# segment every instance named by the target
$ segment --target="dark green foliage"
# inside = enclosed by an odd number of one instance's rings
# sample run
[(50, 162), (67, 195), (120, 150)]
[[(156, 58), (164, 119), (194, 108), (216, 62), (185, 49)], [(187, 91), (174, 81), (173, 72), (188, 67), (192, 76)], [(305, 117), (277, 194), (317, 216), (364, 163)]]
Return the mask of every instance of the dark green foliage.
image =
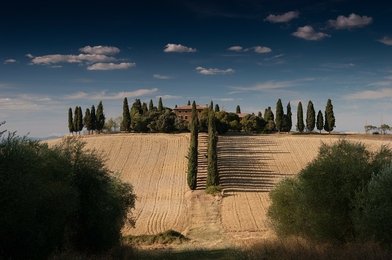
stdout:
[(73, 117), (74, 123), (74, 131), (77, 132), (81, 133), (80, 132), (83, 128), (83, 120), (82, 111), (81, 107), (77, 106), (76, 105), (74, 112), (74, 119)]
[(302, 103), (300, 102), (298, 103), (297, 114), (297, 130), (301, 133), (303, 132), (305, 127), (303, 119), (303, 112)]
[(123, 103), (123, 112), (122, 116), (121, 131), (125, 131), (129, 132), (131, 129), (131, 119), (128, 102), (127, 98), (125, 96)]
[(147, 115), (148, 112), (147, 103), (143, 102), (142, 107), (143, 115)]
[(220, 108), (218, 104), (216, 104), (215, 107), (215, 112), (220, 112)]
[(151, 113), (154, 109), (154, 107), (152, 99), (150, 99), (149, 104), (149, 110)]
[(96, 106), (92, 105), (91, 110), (91, 122), (92, 126), (91, 130), (93, 131), (97, 130), (97, 120), (95, 107)]
[[(170, 230), (154, 235), (146, 235), (132, 236), (130, 235), (125, 238), (126, 241), (131, 244), (146, 245), (151, 245), (156, 244), (160, 245), (175, 244), (180, 244), (184, 242), (189, 241), (189, 239), (187, 238), (179, 232), (178, 232), (174, 230)], [(162, 259), (166, 259), (164, 256)]]
[(308, 104), (307, 108), (306, 121), (306, 128), (308, 132), (312, 132), (314, 130), (316, 121), (315, 112), (314, 107), (312, 101), (309, 101)]
[(212, 109), (209, 109), (208, 124), (208, 142), (207, 157), (208, 155), (207, 162), (207, 187), (211, 186), (215, 186), (219, 185), (219, 179), (217, 161), (217, 146), (218, 138), (216, 132), (216, 122), (215, 113)]
[(267, 107), (269, 108), (265, 109), (264, 118), (265, 121), (267, 122), (271, 120), (274, 121), (274, 115), (272, 110), (271, 107)]
[(205, 109), (204, 108), (200, 114), (199, 121), (199, 131), (202, 132), (207, 132), (208, 130), (208, 122), (209, 114), (209, 110), (210, 109), (206, 108)]
[(172, 112), (168, 110), (167, 109), (164, 113), (159, 116), (157, 122), (156, 121), (158, 131), (161, 132), (167, 133), (175, 131), (175, 125), (176, 115)]
[[(280, 183), (271, 194), (272, 203), (268, 213), (277, 232), (282, 235), (299, 235), (316, 241), (334, 241), (349, 242), (364, 237), (359, 235), (366, 225), (364, 216), (369, 217), (363, 209), (366, 202), (362, 204), (360, 198), (365, 198), (360, 192), (372, 189), (367, 185), (373, 179), (372, 175), (378, 175), (386, 165), (390, 165), (392, 158), (392, 151), (384, 147), (376, 153), (371, 153), (365, 149), (364, 145), (359, 143), (352, 143), (342, 140), (332, 145), (322, 145), (317, 158), (313, 161), (294, 178), (286, 180)], [(384, 199), (382, 206), (372, 203), (368, 211), (380, 209), (389, 201)], [(390, 213), (388, 208), (388, 213), (379, 210), (379, 216), (387, 218)], [(371, 233), (365, 233), (366, 239), (370, 240), (374, 238)], [(389, 185), (389, 181), (385, 181), (380, 191)], [(381, 224), (377, 227), (385, 227), (390, 224)], [(385, 192), (385, 198), (391, 194)]]
[(241, 113), (241, 109), (239, 105), (237, 105), (236, 110), (236, 114), (240, 114)]
[(244, 117), (241, 119), (242, 130), (248, 133), (259, 132), (263, 131), (266, 125), (266, 123), (263, 118), (261, 118), (253, 114), (249, 114)]
[(162, 104), (162, 99), (160, 96), (158, 104), (158, 111), (161, 112), (164, 110), (163, 103)]
[(133, 103), (130, 111), (131, 121), (131, 128), (134, 130), (139, 132), (145, 129), (147, 129), (147, 123), (145, 119), (142, 115), (143, 111), (142, 112), (142, 107), (140, 99), (135, 99), (134, 103)]
[(120, 243), (121, 235), (121, 230), (126, 220), (133, 224), (132, 219), (128, 219), (127, 215), (130, 209), (134, 207), (135, 199), (132, 187), (119, 181), (104, 167), (103, 160), (93, 151), (87, 151), (83, 149), (83, 144), (72, 138), (67, 139), (60, 145), (50, 149), (47, 145), (10, 135), (0, 141), (0, 255), (6, 259), (45, 259), (56, 250), (75, 249), (90, 251), (102, 251)]
[(382, 170), (379, 174), (373, 175), (367, 187), (357, 194), (357, 198), (356, 207), (357, 211), (355, 222), (360, 237), (364, 240), (371, 238), (386, 245), (390, 245), (392, 241), (392, 199), (392, 168), (390, 164)]
[(224, 111), (220, 111), (215, 113), (216, 117), (216, 129), (219, 134), (223, 134), (230, 130), (236, 131), (240, 131), (241, 129), (240, 121), (239, 116), (235, 113), (229, 113)]
[(82, 109), (79, 105), (78, 120), (78, 131), (80, 132), (82, 131), (84, 126), (83, 121), (83, 114)]
[(196, 189), (197, 181), (198, 156), (198, 113), (196, 109), (196, 105), (195, 101), (193, 101), (192, 106), (192, 111), (190, 127), (190, 135), (191, 133), (190, 145), (188, 153), (188, 169), (187, 182), (190, 189), (192, 190)]
[(105, 114), (104, 116), (102, 101), (100, 101), (97, 108), (96, 115), (96, 130), (99, 132), (101, 132), (105, 124)]
[(92, 129), (92, 125), (91, 116), (90, 110), (87, 108), (85, 112), (84, 121), (84, 125), (88, 131), (89, 134)]
[(191, 105), (191, 101), (189, 100), (188, 99), (187, 105), (190, 106)]
[(211, 99), (209, 107), (210, 110), (213, 110), (214, 106), (213, 107), (213, 102)]
[(275, 122), (276, 128), (278, 131), (279, 133), (282, 129), (283, 121), (284, 111), (283, 113), (283, 108), (282, 104), (281, 99), (278, 99), (276, 106), (276, 113)]
[(286, 114), (283, 116), (282, 131), (286, 132), (290, 132), (292, 127), (292, 115), (290, 101), (287, 106), (287, 114)]
[(333, 110), (333, 106), (331, 100), (332, 99), (328, 99), (326, 107), (324, 117), (325, 115), (325, 119), (324, 130), (328, 132), (329, 133), (334, 130), (335, 124), (335, 119)]
[(321, 111), (322, 110), (319, 110), (317, 116), (317, 123), (316, 121), (317, 128), (320, 132), (320, 134), (323, 129), (324, 125), (323, 115)]
[(70, 133), (73, 133), (75, 131), (74, 127), (73, 116), (72, 112), (72, 108), (69, 108), (68, 113), (68, 128)]

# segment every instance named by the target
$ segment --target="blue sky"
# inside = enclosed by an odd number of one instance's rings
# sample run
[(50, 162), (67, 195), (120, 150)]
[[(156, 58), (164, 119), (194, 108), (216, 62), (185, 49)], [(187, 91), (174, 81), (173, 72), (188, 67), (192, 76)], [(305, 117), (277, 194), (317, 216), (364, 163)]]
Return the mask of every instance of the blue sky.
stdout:
[(274, 1), (270, 0), (192, 1), (156, 1), (141, 1), (112, 1), (108, 2), (88, 1), (15, 1), (3, 4), (0, 13), (0, 121), (8, 121), (5, 128), (38, 137), (67, 133), (67, 109), (79, 105), (84, 109), (103, 100), (106, 117), (116, 117), (122, 114), (122, 99), (126, 96), (131, 101), (136, 98), (147, 101), (163, 96), (164, 105), (172, 107), (194, 99), (203, 105), (212, 100), (228, 111), (233, 111), (238, 103), (244, 112), (263, 112), (268, 105), (274, 108), (278, 97), (286, 104), (291, 101), (295, 124), (297, 103), (301, 100), (306, 110), (307, 101), (312, 100), (316, 109), (324, 112), (327, 99), (332, 98), (338, 131), (362, 131), (365, 124), (392, 124), (392, 34), (391, 30), (392, 4), (375, 1)]

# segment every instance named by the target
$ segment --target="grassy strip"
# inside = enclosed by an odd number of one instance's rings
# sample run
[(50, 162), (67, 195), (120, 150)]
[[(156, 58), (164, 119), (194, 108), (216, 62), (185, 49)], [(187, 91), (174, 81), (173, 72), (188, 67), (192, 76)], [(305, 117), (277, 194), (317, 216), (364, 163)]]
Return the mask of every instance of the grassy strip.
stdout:
[(174, 230), (170, 230), (154, 235), (146, 235), (132, 236), (130, 235), (125, 237), (124, 239), (127, 243), (132, 244), (142, 244), (146, 245), (161, 244), (180, 244), (189, 240), (189, 239), (180, 233)]

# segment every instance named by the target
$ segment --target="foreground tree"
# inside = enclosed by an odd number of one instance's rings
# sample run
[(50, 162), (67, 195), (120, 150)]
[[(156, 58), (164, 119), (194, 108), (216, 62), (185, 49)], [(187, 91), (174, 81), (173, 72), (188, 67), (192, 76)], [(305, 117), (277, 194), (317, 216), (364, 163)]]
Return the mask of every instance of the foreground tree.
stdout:
[(321, 111), (321, 110), (318, 111), (317, 120), (317, 124), (316, 122), (317, 128), (321, 134), (322, 129), (323, 131), (324, 124), (323, 115)]
[(131, 119), (128, 102), (127, 98), (125, 96), (123, 103), (123, 113), (121, 126), (121, 130), (129, 132), (131, 129)]
[(193, 101), (192, 106), (192, 111), (190, 127), (190, 133), (191, 137), (189, 150), (188, 153), (188, 169), (187, 182), (190, 189), (192, 190), (196, 189), (197, 183), (197, 179), (198, 157), (198, 114), (196, 109), (196, 105), (195, 101)]
[(331, 100), (332, 99), (328, 99), (326, 107), (324, 117), (325, 115), (325, 119), (324, 130), (328, 132), (329, 133), (334, 130), (335, 124), (335, 119), (333, 110), (333, 106)]
[(298, 103), (297, 114), (297, 129), (301, 134), (304, 130), (304, 128), (303, 113), (302, 103), (300, 102)]
[(282, 104), (281, 99), (278, 99), (276, 106), (275, 123), (276, 128), (278, 131), (279, 133), (282, 129), (283, 121), (284, 111), (283, 113), (283, 108)]
[[(375, 203), (366, 201), (372, 180), (382, 175), (383, 169), (388, 168), (392, 159), (392, 150), (383, 147), (378, 151), (373, 153), (367, 150), (362, 143), (352, 143), (342, 140), (330, 145), (323, 144), (320, 148), (318, 157), (299, 173), (297, 177), (287, 179), (281, 182), (277, 186), (270, 194), (272, 203), (269, 209), (268, 214), (276, 231), (282, 235), (299, 235), (309, 239), (318, 241), (347, 242), (364, 239), (372, 240), (376, 237), (372, 236), (380, 231), (380, 237), (392, 243), (392, 236), (384, 228), (391, 226), (391, 222), (385, 223), (376, 223), (392, 216), (392, 203), (389, 190), (383, 194), (385, 187), (390, 186), (392, 178), (385, 178), (385, 182), (381, 181), (377, 192), (370, 192), (379, 198)], [(371, 229), (377, 226), (377, 230), (368, 233), (362, 231)], [(372, 212), (377, 207), (377, 214)], [(365, 222), (373, 217), (372, 221)], [(388, 175), (392, 171), (388, 170)]]
[(306, 121), (306, 128), (308, 132), (312, 132), (314, 130), (316, 121), (315, 112), (314, 107), (312, 101), (309, 101), (308, 104), (307, 108)]

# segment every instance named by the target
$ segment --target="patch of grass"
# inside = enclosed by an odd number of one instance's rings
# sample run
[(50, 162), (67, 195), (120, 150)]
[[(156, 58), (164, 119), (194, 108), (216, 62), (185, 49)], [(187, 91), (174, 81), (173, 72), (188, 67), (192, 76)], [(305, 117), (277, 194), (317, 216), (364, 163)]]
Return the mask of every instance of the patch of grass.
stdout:
[(124, 238), (125, 241), (131, 244), (142, 244), (146, 245), (161, 244), (180, 244), (189, 240), (188, 238), (187, 238), (179, 232), (178, 232), (174, 230), (170, 230), (154, 235), (145, 235), (133, 236), (129, 235)]
[(219, 185), (217, 186), (210, 186), (206, 188), (205, 192), (208, 194), (214, 195), (218, 193), (221, 193), (222, 189), (223, 188)]

